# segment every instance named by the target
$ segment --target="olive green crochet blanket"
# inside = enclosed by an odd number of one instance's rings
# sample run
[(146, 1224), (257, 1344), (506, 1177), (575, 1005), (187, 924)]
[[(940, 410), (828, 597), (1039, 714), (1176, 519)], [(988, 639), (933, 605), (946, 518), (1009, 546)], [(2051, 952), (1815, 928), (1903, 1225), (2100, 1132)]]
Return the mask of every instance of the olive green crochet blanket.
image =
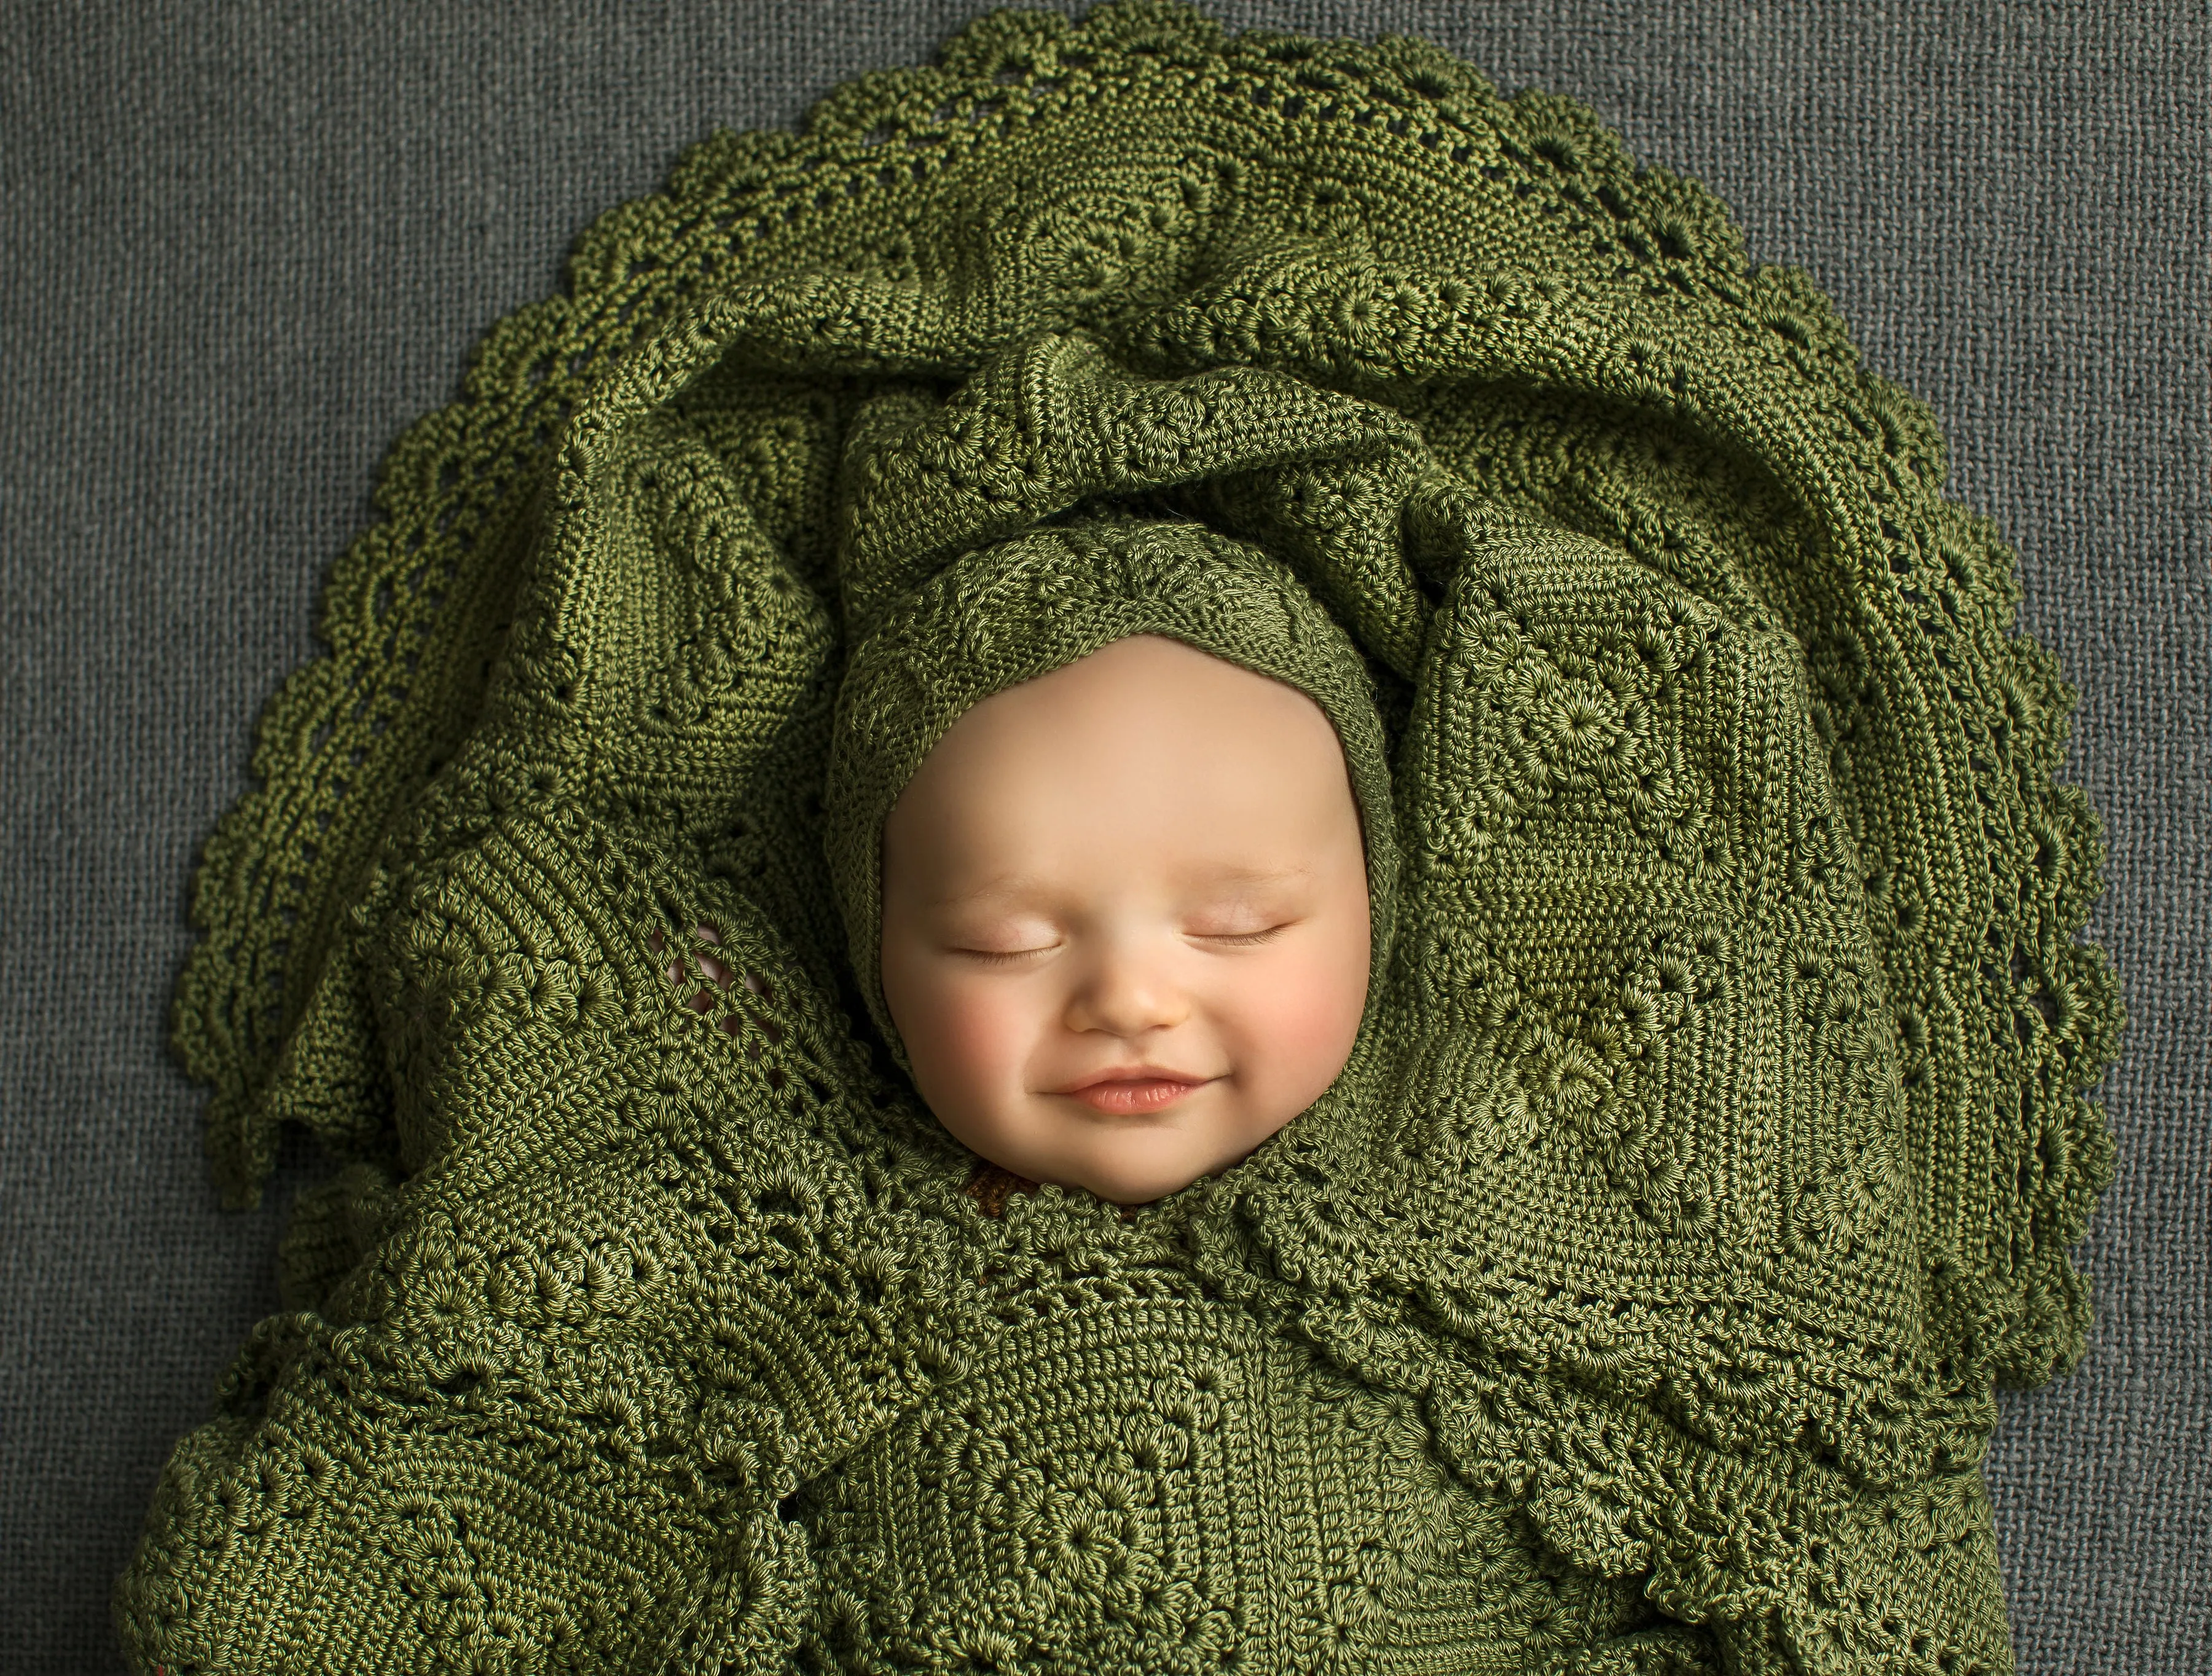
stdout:
[[(2097, 887), (2098, 823), (2057, 768), (2073, 696), (2046, 652), (2013, 632), (2014, 558), (1986, 521), (1945, 499), (1942, 443), (1922, 405), (1861, 365), (1834, 311), (1800, 273), (1749, 264), (1721, 207), (1556, 97), (1512, 97), (1430, 45), (1225, 34), (1184, 6), (1117, 0), (1083, 19), (1005, 10), (973, 23), (929, 66), (860, 77), (784, 131), (716, 135), (580, 241), (566, 290), (491, 332), (457, 401), (404, 436), (323, 605), (329, 655), (292, 678), (263, 720), (252, 791), (207, 845), (174, 1036), (213, 1092), (209, 1144), (227, 1194), (250, 1202), (295, 1123), (340, 1161), (298, 1204), (283, 1254), (286, 1312), (261, 1324), (169, 1466), (116, 1606), (133, 1658), (162, 1671), (1984, 1672), (2012, 1667), (1981, 1462), (1998, 1385), (2033, 1386), (2079, 1359), (2089, 1303), (2067, 1256), (2112, 1168), (2091, 1086), (2113, 1055), (2122, 1014), (2102, 955), (2075, 941)], [(1395, 813), (1395, 928), (1372, 1015), (1339, 1087), (1237, 1167), (1131, 1212), (1053, 1185), (1009, 1193), (916, 1104), (852, 970), (824, 826), (833, 728), (899, 710), (845, 688), (848, 659), (982, 547), (1124, 519), (1126, 585), (1170, 539), (1272, 558), (1365, 659)], [(1054, 584), (1006, 612), (1016, 636), (1086, 606)]]

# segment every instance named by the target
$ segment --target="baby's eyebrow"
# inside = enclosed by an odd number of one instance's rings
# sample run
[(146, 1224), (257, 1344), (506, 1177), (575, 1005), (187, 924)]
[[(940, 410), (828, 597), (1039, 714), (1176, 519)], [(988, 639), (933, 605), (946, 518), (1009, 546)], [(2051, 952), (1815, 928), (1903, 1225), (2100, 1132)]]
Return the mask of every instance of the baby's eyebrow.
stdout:
[(1049, 887), (1045, 881), (1026, 874), (1008, 873), (993, 875), (969, 888), (941, 890), (926, 898), (927, 905), (933, 908), (1021, 903), (1048, 894)]
[(1194, 869), (1189, 876), (1197, 882), (1260, 885), (1294, 882), (1311, 878), (1313, 870), (1310, 867), (1293, 864), (1273, 866), (1237, 863), (1225, 863), (1217, 867)]
[(1039, 888), (1036, 881), (1021, 875), (1006, 875), (988, 880), (969, 890), (941, 892), (928, 899), (930, 905), (939, 907), (994, 903), (1022, 899), (1036, 893)]

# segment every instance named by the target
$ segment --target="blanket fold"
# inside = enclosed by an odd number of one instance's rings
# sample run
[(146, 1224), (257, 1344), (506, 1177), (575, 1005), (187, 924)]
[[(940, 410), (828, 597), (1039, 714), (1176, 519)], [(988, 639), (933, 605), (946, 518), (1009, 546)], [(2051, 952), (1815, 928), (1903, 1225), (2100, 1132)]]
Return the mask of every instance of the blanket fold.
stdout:
[[(1748, 264), (1721, 207), (1694, 185), (1639, 167), (1581, 107), (1492, 87), (1426, 44), (1224, 34), (1185, 6), (1117, 0), (1082, 20), (1008, 10), (975, 22), (929, 67), (861, 78), (818, 105), (800, 134), (718, 135), (579, 246), (568, 294), (501, 323), (477, 356), (466, 399), (410, 431), (324, 604), (331, 657), (294, 677), (264, 721), (257, 789), (209, 843), (174, 1019), (227, 1191), (250, 1199), (293, 1121), (340, 1163), (295, 1210), (283, 1295), (167, 1470), (117, 1612), (140, 1664), (173, 1671), (988, 1669), (2006, 1672), (2011, 1665), (1982, 1462), (1997, 1386), (2044, 1381), (2083, 1353), (2088, 1296), (2066, 1255), (2111, 1173), (2111, 1142), (2086, 1092), (2113, 1055), (2122, 1011), (2101, 952), (2075, 942), (2097, 887), (2097, 820), (2057, 771), (2072, 695), (2047, 653), (2012, 632), (2014, 560), (1987, 521), (1944, 499), (1942, 442), (1924, 407), (1861, 365), (1835, 313), (1800, 274)], [(1390, 862), (1373, 870), (1379, 973), (1352, 1063), (1328, 1094), (1243, 1162), (1132, 1214), (1062, 1188), (979, 1197), (975, 1161), (915, 1100), (870, 972), (875, 834), (927, 732), (1003, 684), (1131, 631), (1288, 637), (1272, 657), (1372, 698), (1334, 716)]]

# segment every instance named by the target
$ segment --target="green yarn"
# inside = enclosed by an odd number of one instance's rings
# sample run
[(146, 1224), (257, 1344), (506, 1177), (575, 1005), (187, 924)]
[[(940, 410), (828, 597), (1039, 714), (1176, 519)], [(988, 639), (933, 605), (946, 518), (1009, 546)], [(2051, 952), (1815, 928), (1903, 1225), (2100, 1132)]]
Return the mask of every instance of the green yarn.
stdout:
[[(580, 243), (566, 293), (495, 328), (456, 403), (404, 436), (322, 608), (330, 656), (292, 678), (263, 720), (254, 790), (208, 844), (174, 1021), (227, 1194), (250, 1202), (295, 1121), (339, 1161), (298, 1206), (283, 1252), (284, 1304), (239, 1354), (210, 1421), (177, 1446), (116, 1606), (133, 1659), (172, 1672), (1127, 1670), (1998, 1673), (2012, 1667), (1982, 1463), (1998, 1384), (2036, 1385), (2081, 1356), (2088, 1299), (2065, 1254), (2111, 1175), (2112, 1143), (2086, 1092), (2113, 1056), (2122, 1012), (2102, 954), (2075, 941), (2097, 887), (2098, 822), (2058, 768), (2073, 692), (2014, 621), (2014, 558), (1986, 521), (1944, 500), (1942, 443), (1924, 408), (1861, 366), (1832, 307), (1796, 272), (1748, 265), (1721, 208), (1555, 97), (1509, 99), (1431, 46), (1224, 33), (1184, 6), (1117, 0), (1084, 19), (1005, 10), (971, 24), (931, 67), (863, 76), (821, 101), (799, 133), (719, 134)], [(1339, 1083), (1244, 1162), (1133, 1213), (1052, 1185), (1008, 1193), (914, 1100), (866, 968), (872, 830), (930, 738), (983, 692), (1146, 622), (1326, 694), (1360, 789), (1387, 964)]]

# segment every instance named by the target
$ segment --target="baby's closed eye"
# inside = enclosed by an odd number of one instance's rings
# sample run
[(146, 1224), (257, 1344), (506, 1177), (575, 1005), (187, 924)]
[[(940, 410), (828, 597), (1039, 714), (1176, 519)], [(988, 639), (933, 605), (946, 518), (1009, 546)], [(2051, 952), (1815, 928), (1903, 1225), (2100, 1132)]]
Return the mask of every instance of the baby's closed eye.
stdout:
[(985, 961), (1013, 960), (1040, 954), (1059, 946), (1064, 939), (1060, 927), (1039, 917), (1002, 918), (991, 917), (963, 918), (944, 929), (944, 947), (954, 954)]
[[(1182, 923), (1180, 934), (1197, 942), (1218, 948), (1257, 947), (1277, 938), (1300, 921), (1297, 915), (1235, 913), (1203, 916)], [(976, 932), (955, 936), (947, 943), (948, 951), (968, 960), (988, 965), (1012, 963), (1046, 954), (1062, 947), (1066, 940), (1056, 929), (1022, 929), (997, 934)]]
[(1014, 962), (1048, 953), (1059, 946), (1057, 942), (1032, 947), (1010, 949), (994, 949), (956, 946), (951, 952), (972, 960), (986, 964)]
[(1273, 939), (1290, 928), (1288, 922), (1251, 931), (1209, 933), (1194, 931), (1188, 934), (1206, 942), (1224, 946), (1255, 946)]

